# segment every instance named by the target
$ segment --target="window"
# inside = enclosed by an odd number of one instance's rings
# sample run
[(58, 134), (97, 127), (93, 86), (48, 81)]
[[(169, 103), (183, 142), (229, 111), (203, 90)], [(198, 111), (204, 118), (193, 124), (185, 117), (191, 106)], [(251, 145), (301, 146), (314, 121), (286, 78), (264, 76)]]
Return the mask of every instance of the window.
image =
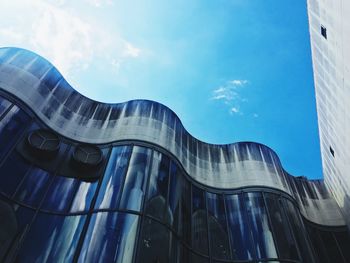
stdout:
[(321, 25), (321, 33), (324, 38), (327, 39), (327, 30), (325, 26)]
[(330, 153), (331, 153), (333, 157), (335, 157), (335, 153), (333, 148), (331, 146), (329, 147)]

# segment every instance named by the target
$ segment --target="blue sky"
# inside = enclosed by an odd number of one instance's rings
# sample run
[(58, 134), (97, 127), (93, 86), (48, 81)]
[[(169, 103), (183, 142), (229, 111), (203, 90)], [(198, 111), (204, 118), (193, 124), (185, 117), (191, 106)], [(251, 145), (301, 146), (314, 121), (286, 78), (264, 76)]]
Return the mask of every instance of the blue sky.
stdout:
[(293, 175), (304, 175), (310, 178), (322, 177), (309, 40), (306, 1), (284, 0), (190, 0), (166, 1), (162, 0), (114, 1), (110, 0), (48, 1), (13, 0), (6, 3), (1, 3), (0, 40), (1, 46), (18, 46), (32, 50), (50, 60), (63, 74), (73, 87), (88, 97), (105, 102), (119, 102), (134, 99), (150, 99), (163, 103), (176, 112), (189, 132), (200, 140), (220, 144), (241, 141), (256, 141), (267, 145), (277, 152), (285, 169)]

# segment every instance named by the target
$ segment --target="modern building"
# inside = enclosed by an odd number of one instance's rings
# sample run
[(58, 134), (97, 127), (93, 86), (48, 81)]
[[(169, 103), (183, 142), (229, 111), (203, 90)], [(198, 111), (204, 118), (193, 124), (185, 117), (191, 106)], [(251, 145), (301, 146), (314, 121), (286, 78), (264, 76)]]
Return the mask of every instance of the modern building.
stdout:
[(252, 142), (241, 142), (224, 145), (213, 145), (198, 140), (188, 133), (175, 113), (165, 106), (153, 101), (137, 100), (116, 104), (99, 103), (76, 92), (49, 62), (32, 52), (15, 48), (1, 48), (0, 53), (0, 262), (7, 262), (177, 262), (182, 263), (191, 262), (305, 262), (350, 262), (350, 242), (345, 220), (336, 202), (329, 193), (322, 180), (309, 181), (304, 177), (293, 177), (284, 170), (276, 153), (264, 145)]
[(350, 227), (350, 140), (349, 136), (350, 128), (350, 20), (350, 2), (346, 0), (308, 0), (308, 11), (312, 53), (315, 86), (317, 107), (321, 150), (324, 179), (328, 189), (335, 198), (340, 207), (349, 227)]

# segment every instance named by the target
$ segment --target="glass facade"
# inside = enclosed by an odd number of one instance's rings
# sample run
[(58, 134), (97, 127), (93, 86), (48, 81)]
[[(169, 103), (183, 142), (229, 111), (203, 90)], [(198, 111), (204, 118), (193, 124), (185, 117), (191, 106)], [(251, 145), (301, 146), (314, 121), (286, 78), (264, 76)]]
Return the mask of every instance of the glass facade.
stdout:
[(349, 236), (344, 229), (319, 229), (310, 225), (301, 215), (296, 203), (291, 196), (281, 191), (262, 187), (226, 190), (207, 187), (196, 182), (188, 176), (175, 158), (161, 149), (143, 142), (113, 143), (99, 146), (103, 150), (105, 162), (95, 172), (97, 176), (92, 179), (76, 176), (76, 167), (70, 165), (71, 152), (78, 143), (62, 138), (64, 146), (55, 158), (56, 168), (49, 169), (47, 165), (40, 166), (40, 161), (34, 162), (24, 153), (26, 137), (30, 129), (44, 127), (35, 118), (7, 100), (0, 97), (0, 262), (165, 262), (183, 263), (190, 262), (330, 262), (349, 262)]

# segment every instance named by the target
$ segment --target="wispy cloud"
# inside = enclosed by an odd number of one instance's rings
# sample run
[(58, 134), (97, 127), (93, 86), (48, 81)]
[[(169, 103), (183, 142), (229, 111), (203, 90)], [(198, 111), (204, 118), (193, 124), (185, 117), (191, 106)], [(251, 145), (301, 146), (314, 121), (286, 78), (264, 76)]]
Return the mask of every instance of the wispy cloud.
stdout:
[(249, 83), (248, 80), (244, 80), (234, 79), (235, 80), (230, 80), (226, 82), (221, 86), (220, 86), (213, 90), (211, 98), (213, 100), (221, 101), (222, 102), (228, 106), (230, 115), (231, 114), (243, 114), (240, 109), (240, 105), (242, 102), (246, 102), (248, 100), (245, 98), (241, 97), (240, 93), (240, 89), (247, 85)]
[[(98, 58), (106, 67), (111, 66), (119, 69), (128, 58), (134, 59), (138, 57), (142, 54), (142, 50), (119, 35), (117, 30), (110, 32), (87, 15), (75, 13), (73, 9), (69, 7), (69, 2), (61, 0), (57, 2), (48, 0), (39, 0), (35, 1), (23, 0), (14, 0), (2, 5), (2, 9), (8, 10), (1, 16), (8, 16), (8, 18), (4, 17), (0, 23), (0, 41), (2, 45), (23, 47), (34, 51), (50, 60), (62, 73), (66, 77), (70, 75), (74, 71), (85, 70)], [(80, 0), (83, 2), (87, 1), (96, 6), (112, 4), (112, 1), (104, 0)], [(7, 21), (12, 21), (10, 25)]]

